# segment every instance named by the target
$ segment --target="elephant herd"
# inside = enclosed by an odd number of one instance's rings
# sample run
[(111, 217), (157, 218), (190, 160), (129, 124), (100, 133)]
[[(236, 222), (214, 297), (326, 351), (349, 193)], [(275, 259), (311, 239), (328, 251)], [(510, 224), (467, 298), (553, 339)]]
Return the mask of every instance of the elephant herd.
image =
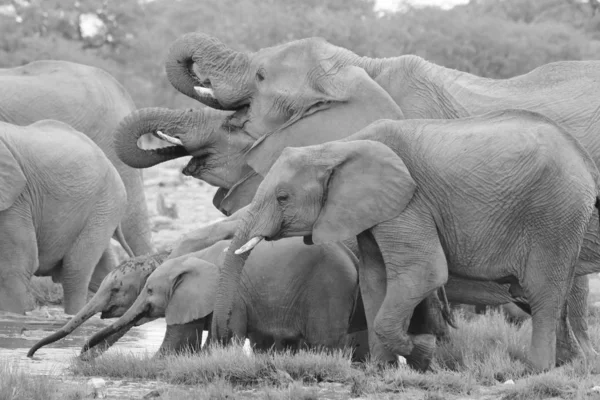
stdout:
[[(204, 105), (193, 110), (137, 109), (122, 86), (100, 69), (59, 61), (43, 61), (0, 71), (0, 127), (0, 179), (5, 189), (0, 195), (0, 240), (5, 255), (0, 273), (0, 308), (16, 312), (26, 311), (27, 282), (32, 275), (50, 275), (64, 286), (66, 313), (76, 314), (64, 327), (34, 345), (27, 355), (67, 335), (96, 313), (119, 319), (87, 340), (81, 356), (97, 356), (135, 326), (163, 316), (168, 326), (159, 354), (186, 349), (202, 351), (202, 331), (209, 331), (207, 343), (247, 338), (255, 349), (354, 348), (353, 359), (393, 363), (402, 355), (413, 368), (427, 371), (439, 340), (447, 340), (450, 327), (455, 327), (448, 303), (499, 305), (513, 303), (532, 316), (532, 332), (528, 360), (533, 370), (545, 370), (578, 357), (597, 357), (587, 331), (588, 274), (600, 272), (600, 96), (600, 61), (564, 61), (552, 63), (511, 79), (493, 80), (438, 66), (412, 54), (384, 59), (365, 58), (318, 38), (301, 39), (251, 53), (234, 51), (212, 36), (192, 32), (174, 41), (166, 61), (166, 74), (174, 88)], [(212, 202), (227, 218), (185, 234), (169, 251), (153, 252), (140, 169), (184, 156), (192, 156), (182, 172), (219, 188)], [(113, 235), (132, 257), (117, 267), (108, 244)], [(155, 149), (140, 149), (138, 139), (149, 132), (169, 145)], [(86, 290), (96, 294), (84, 305)]]

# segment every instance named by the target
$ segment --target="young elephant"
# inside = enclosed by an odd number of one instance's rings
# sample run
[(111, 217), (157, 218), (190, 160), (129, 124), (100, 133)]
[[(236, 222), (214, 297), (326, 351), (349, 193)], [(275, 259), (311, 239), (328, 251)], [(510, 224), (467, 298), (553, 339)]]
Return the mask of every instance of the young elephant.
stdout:
[(74, 314), (84, 306), (89, 288), (95, 290), (103, 279), (115, 266), (115, 259), (109, 246), (111, 238), (114, 234), (131, 257), (133, 254), (123, 239), (120, 226), (127, 202), (125, 188), (118, 173), (102, 151), (86, 136), (63, 122), (44, 120), (23, 127), (0, 122), (0, 199), (0, 249), (2, 256), (0, 263), (0, 309), (17, 313), (28, 311), (27, 301), (28, 295), (27, 286), (31, 276), (51, 276), (63, 286), (65, 313)]
[[(147, 277), (170, 255), (170, 249), (150, 255), (140, 256), (126, 260), (108, 274), (101, 283), (99, 288), (92, 298), (80, 311), (61, 328), (53, 334), (42, 339), (29, 350), (27, 356), (32, 357), (42, 347), (60, 340), (68, 335), (97, 313), (101, 312), (101, 319), (121, 317), (134, 302), (146, 281)], [(109, 346), (121, 337), (116, 336), (109, 339)], [(140, 321), (140, 325), (147, 321)]]
[[(337, 243), (306, 247), (300, 238), (291, 238), (276, 243), (259, 245), (250, 257), (242, 278), (242, 284), (235, 297), (235, 306), (232, 317), (236, 338), (247, 338), (258, 349), (290, 347), (296, 348), (301, 344), (337, 348), (350, 344), (353, 339), (348, 333), (363, 331), (362, 339), (366, 339), (364, 317), (355, 315), (358, 291), (356, 258), (345, 246)], [(206, 249), (166, 261), (151, 274), (136, 301), (120, 319), (91, 338), (83, 347), (82, 354), (104, 341), (107, 337), (128, 329), (142, 318), (166, 317), (167, 331), (159, 352), (179, 351), (185, 348), (200, 349), (203, 330), (209, 329), (219, 272), (229, 241), (221, 241)], [(364, 351), (356, 351), (355, 359), (364, 358)], [(368, 346), (364, 343), (361, 350), (367, 350)]]
[(361, 258), (360, 283), (369, 330), (369, 340), (372, 356), (378, 359), (393, 359), (393, 355), (408, 355), (420, 336), (407, 333), (407, 325), (415, 306), (430, 293), (445, 283), (449, 273), (470, 279), (518, 284), (532, 308), (532, 335), (530, 359), (535, 369), (548, 369), (556, 362), (564, 361), (580, 351), (566, 320), (565, 298), (571, 287), (580, 248), (594, 208), (598, 206), (598, 172), (593, 162), (577, 141), (550, 120), (539, 114), (516, 110), (507, 110), (459, 120), (429, 120), (379, 121), (343, 140), (301, 148), (287, 148), (265, 177), (230, 247), (224, 265), (213, 318), (213, 334), (219, 339), (228, 335), (229, 313), (247, 252), (262, 239), (275, 240), (290, 236), (304, 236), (307, 242), (324, 243), (358, 235)]

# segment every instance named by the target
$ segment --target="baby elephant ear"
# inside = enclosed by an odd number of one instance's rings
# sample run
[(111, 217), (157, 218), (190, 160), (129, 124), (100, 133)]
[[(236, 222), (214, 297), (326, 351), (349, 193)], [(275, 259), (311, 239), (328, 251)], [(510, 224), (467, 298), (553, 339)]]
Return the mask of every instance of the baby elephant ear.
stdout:
[(4, 143), (0, 139), (0, 211), (6, 210), (13, 204), (24, 189), (27, 181), (19, 164), (14, 156)]
[(218, 283), (219, 271), (218, 267), (213, 264), (195, 257), (186, 258), (180, 267), (174, 269), (174, 275), (171, 279), (172, 283), (171, 294), (165, 313), (166, 325), (183, 324), (202, 318), (212, 313)]

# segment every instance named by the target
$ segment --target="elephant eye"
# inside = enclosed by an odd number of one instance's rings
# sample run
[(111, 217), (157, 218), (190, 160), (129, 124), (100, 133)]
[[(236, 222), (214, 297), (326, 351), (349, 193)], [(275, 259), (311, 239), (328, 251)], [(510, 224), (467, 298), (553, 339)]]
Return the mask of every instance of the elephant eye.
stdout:
[(154, 294), (153, 293), (153, 289), (152, 288), (148, 288), (147, 290), (147, 294), (150, 295)]
[(289, 195), (285, 193), (280, 193), (282, 194), (278, 194), (276, 198), (279, 204), (285, 203), (289, 198)]
[(260, 82), (264, 80), (265, 79), (264, 74), (264, 70), (261, 69), (257, 71), (256, 75), (256, 79)]

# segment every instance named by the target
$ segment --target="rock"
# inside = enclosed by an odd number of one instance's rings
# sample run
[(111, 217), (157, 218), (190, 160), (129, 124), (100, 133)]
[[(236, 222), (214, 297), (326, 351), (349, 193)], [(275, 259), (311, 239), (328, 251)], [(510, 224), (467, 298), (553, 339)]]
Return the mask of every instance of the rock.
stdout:
[(87, 393), (88, 393), (88, 397), (101, 399), (106, 397), (105, 391), (106, 383), (104, 379), (100, 378), (91, 378), (87, 383), (88, 388)]
[(506, 385), (513, 385), (516, 383), (511, 379), (508, 380), (503, 383)]
[(292, 378), (289, 374), (288, 372), (278, 369), (275, 372), (275, 378), (277, 382), (284, 385), (293, 383), (293, 379)]
[(141, 398), (145, 399), (149, 399), (159, 397), (161, 396), (161, 394), (158, 390), (154, 390), (146, 394)]

